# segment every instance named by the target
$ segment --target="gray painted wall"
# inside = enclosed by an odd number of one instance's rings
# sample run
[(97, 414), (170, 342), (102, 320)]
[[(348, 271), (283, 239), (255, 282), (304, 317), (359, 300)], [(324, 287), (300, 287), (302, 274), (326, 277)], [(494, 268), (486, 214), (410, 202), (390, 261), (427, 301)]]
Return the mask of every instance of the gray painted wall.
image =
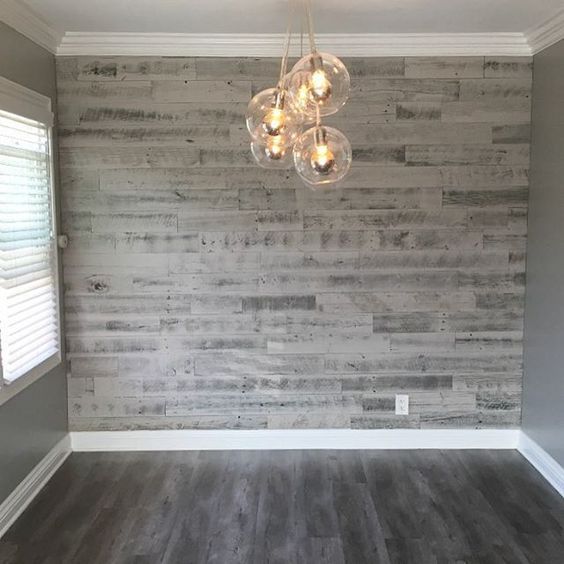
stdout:
[[(58, 60), (61, 168), (65, 225), (71, 244), (64, 254), (67, 344), (71, 361), (69, 404), (72, 429), (348, 427), (517, 427), (520, 423), (522, 371), (522, 336), (530, 126), (531, 59), (349, 59), (353, 88), (349, 104), (331, 121), (349, 135), (356, 155), (353, 169), (340, 190), (317, 194), (304, 187), (293, 172), (270, 172), (257, 168), (250, 155), (243, 114), (252, 93), (273, 84), (279, 61), (247, 59), (119, 58), (63, 58)], [(394, 395), (401, 391), (411, 395), (411, 415), (395, 416)]]
[(525, 329), (525, 366), (523, 412), (523, 430), (564, 466), (564, 157), (564, 40), (535, 56), (532, 145), (532, 170), (530, 202)]
[[(0, 504), (52, 447), (63, 437), (67, 430), (67, 417), (65, 367), (61, 365), (21, 392), (0, 407)], [(0, 76), (4, 77), (52, 98), (56, 110), (55, 62), (52, 55), (6, 25), (0, 23)]]

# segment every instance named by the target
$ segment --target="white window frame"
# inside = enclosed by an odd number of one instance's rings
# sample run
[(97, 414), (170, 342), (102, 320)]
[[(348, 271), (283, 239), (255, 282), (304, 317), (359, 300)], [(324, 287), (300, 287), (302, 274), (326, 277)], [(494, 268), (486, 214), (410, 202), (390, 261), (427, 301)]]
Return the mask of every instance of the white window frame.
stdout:
[(3, 380), (2, 365), (0, 361), (0, 406), (62, 363), (62, 323), (60, 309), (61, 296), (60, 285), (60, 260), (57, 242), (57, 208), (54, 176), (55, 170), (53, 152), (53, 135), (54, 117), (50, 98), (0, 76), (0, 110), (21, 116), (41, 123), (47, 127), (48, 133), (50, 178), (51, 210), (51, 224), (54, 240), (54, 251), (53, 261), (56, 303), (56, 318), (58, 326), (58, 352), (45, 360), (21, 376), (11, 382)]

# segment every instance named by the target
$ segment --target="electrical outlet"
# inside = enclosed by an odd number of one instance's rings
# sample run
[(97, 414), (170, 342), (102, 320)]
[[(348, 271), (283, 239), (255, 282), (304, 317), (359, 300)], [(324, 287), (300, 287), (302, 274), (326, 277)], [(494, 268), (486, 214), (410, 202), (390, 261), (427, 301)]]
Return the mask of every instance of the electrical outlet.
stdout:
[(403, 394), (396, 394), (395, 399), (395, 413), (398, 415), (409, 415), (409, 395)]

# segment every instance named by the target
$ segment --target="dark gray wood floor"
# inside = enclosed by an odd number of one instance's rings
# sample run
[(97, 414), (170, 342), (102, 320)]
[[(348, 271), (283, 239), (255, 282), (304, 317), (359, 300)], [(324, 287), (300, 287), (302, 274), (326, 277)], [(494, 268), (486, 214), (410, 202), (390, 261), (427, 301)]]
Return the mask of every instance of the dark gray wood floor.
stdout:
[(90, 564), (129, 563), (141, 564), (172, 563), (262, 564), (375, 563), (503, 563), (560, 564), (564, 562), (564, 501), (516, 451), (277, 451), (265, 452), (74, 453), (0, 543), (0, 563)]

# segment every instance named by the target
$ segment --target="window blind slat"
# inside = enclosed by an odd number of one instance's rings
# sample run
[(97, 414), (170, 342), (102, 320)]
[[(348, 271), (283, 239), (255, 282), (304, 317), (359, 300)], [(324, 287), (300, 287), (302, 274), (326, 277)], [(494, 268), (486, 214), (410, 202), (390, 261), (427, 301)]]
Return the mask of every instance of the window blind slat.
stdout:
[(51, 356), (59, 353), (60, 344), (56, 274), (56, 249), (52, 217), (50, 161), (49, 148), (49, 129), (37, 122), (0, 111), (0, 352), (4, 379), (9, 382), (19, 377)]

